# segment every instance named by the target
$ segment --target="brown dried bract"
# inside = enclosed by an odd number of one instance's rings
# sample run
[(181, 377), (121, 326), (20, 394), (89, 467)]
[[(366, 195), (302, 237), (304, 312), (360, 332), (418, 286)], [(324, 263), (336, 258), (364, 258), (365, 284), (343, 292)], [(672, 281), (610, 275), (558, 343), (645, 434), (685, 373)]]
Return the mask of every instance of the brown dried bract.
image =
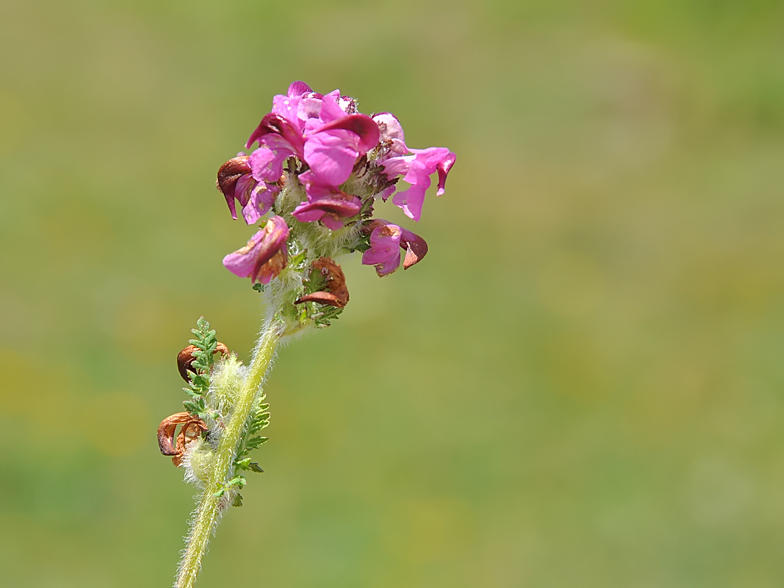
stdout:
[[(178, 354), (177, 361), (179, 373), (186, 382), (190, 381), (189, 375), (189, 370), (195, 358), (192, 353), (198, 349), (195, 345), (189, 345)], [(220, 353), (225, 357), (230, 353), (225, 344), (218, 341), (215, 352)]]
[[(157, 432), (160, 451), (163, 455), (172, 456), (172, 461), (175, 466), (180, 467), (187, 446), (200, 437), (202, 432), (207, 431), (207, 426), (202, 420), (187, 412), (181, 412), (170, 416), (163, 420), (159, 426)], [(181, 426), (175, 442), (175, 432), (178, 425)]]
[(320, 272), (326, 283), (324, 290), (306, 295), (299, 298), (294, 302), (297, 304), (309, 301), (328, 305), (339, 308), (344, 308), (347, 304), (349, 300), (349, 295), (344, 274), (339, 264), (335, 263), (330, 257), (322, 257), (312, 263), (313, 270)]

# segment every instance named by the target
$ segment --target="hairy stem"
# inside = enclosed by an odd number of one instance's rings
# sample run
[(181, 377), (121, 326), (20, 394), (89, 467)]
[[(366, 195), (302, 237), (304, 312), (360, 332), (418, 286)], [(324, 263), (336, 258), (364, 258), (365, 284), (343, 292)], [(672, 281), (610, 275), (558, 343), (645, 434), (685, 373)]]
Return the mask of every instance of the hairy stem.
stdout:
[(211, 536), (214, 532), (225, 505), (228, 496), (217, 496), (233, 476), (235, 458), (238, 444), (250, 418), (254, 402), (258, 396), (281, 335), (280, 327), (273, 321), (269, 321), (264, 327), (254, 350), (250, 366), (236, 403), (221, 438), (217, 449), (212, 473), (198, 501), (197, 507), (180, 565), (174, 588), (193, 588)]

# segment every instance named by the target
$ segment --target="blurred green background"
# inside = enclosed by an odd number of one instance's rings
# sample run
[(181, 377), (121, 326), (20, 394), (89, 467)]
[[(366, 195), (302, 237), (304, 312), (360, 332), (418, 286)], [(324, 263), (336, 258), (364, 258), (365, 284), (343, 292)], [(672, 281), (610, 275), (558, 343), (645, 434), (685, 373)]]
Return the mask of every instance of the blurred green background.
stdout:
[[(429, 194), (421, 223), (402, 222), (429, 240), (426, 262), (381, 280), (356, 258), (345, 263), (352, 301), (339, 322), (282, 350), (267, 390), (272, 406), (271, 440), (257, 454), (266, 473), (250, 481), (243, 508), (228, 512), (207, 558), (199, 586), (319, 587), (660, 588), (784, 587), (784, 238), (784, 4), (778, 0), (492, 1), (310, 2), (3, 0), (0, 4), (0, 313), (2, 368), (0, 383), (0, 586), (55, 588), (169, 586), (195, 492), (157, 449), (154, 429), (184, 399), (174, 360), (199, 315), (205, 315), (228, 345), (246, 358), (261, 317), (255, 292), (221, 267), (221, 256), (244, 245), (252, 230), (231, 219), (214, 184), (217, 167), (237, 152), (277, 94), (298, 78), (324, 93), (336, 88), (359, 99), (362, 112), (391, 111), (400, 117), (410, 147), (448, 146), (459, 156), (442, 199)], [(402, 220), (390, 204), (381, 216)]]

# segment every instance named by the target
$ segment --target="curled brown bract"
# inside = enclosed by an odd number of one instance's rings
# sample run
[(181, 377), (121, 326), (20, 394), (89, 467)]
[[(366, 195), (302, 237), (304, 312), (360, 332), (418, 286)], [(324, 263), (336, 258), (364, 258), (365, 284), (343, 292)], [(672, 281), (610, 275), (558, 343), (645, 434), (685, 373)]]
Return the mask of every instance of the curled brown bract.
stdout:
[(340, 266), (328, 257), (322, 257), (313, 262), (312, 267), (314, 271), (320, 272), (326, 284), (324, 290), (312, 293), (299, 298), (294, 302), (298, 304), (309, 301), (328, 305), (339, 308), (344, 308), (347, 304), (349, 300), (349, 295), (344, 274)]
[[(188, 373), (195, 358), (192, 353), (198, 349), (195, 345), (190, 345), (179, 353), (177, 359), (178, 369), (181, 376), (186, 382), (190, 381)], [(215, 352), (220, 353), (225, 357), (230, 353), (225, 344), (218, 341)]]
[[(206, 424), (200, 419), (187, 412), (181, 412), (170, 416), (163, 420), (159, 426), (157, 432), (160, 451), (163, 455), (172, 456), (172, 461), (175, 466), (181, 466), (183, 456), (188, 445), (199, 438), (202, 432), (207, 430)], [(178, 425), (180, 425), (180, 430), (175, 441), (175, 432)]]

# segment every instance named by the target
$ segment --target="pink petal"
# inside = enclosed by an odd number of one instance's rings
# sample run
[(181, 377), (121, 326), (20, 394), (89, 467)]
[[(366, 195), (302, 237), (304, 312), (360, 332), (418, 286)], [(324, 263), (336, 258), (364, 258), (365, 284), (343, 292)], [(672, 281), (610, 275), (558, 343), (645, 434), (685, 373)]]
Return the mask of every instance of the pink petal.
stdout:
[(406, 215), (416, 221), (420, 220), (426, 190), (430, 186), (431, 182), (428, 176), (418, 177), (418, 182), (413, 184), (405, 191), (395, 193), (392, 199), (393, 204), (401, 208)]
[(283, 165), (285, 161), (292, 153), (283, 149), (275, 151), (271, 150), (265, 146), (263, 146), (251, 153), (249, 162), (254, 179), (261, 182), (275, 182), (279, 179), (283, 172)]
[(358, 156), (357, 149), (358, 137), (354, 133), (344, 130), (331, 130), (317, 133), (309, 137), (304, 146), (304, 158), (320, 183), (338, 186), (347, 180), (351, 173)]
[(256, 223), (261, 217), (269, 211), (274, 203), (277, 196), (278, 190), (271, 189), (261, 182), (251, 190), (247, 205), (242, 210), (243, 218), (248, 225)]
[(350, 131), (359, 137), (358, 148), (358, 155), (363, 155), (375, 147), (379, 143), (380, 132), (379, 128), (375, 121), (366, 115), (362, 114), (351, 114), (329, 123), (319, 128), (316, 132), (319, 133), (335, 129), (341, 129)]
[[(309, 200), (298, 205), (292, 214), (295, 218), (301, 222), (313, 222), (321, 219), (328, 227), (334, 230), (335, 226), (329, 226), (329, 224), (335, 225), (336, 221), (328, 221), (323, 218), (327, 214), (342, 218), (349, 218), (358, 214), (361, 209), (362, 202), (358, 197), (337, 191), (339, 192), (318, 198)], [(341, 222), (337, 228), (342, 228)]]

